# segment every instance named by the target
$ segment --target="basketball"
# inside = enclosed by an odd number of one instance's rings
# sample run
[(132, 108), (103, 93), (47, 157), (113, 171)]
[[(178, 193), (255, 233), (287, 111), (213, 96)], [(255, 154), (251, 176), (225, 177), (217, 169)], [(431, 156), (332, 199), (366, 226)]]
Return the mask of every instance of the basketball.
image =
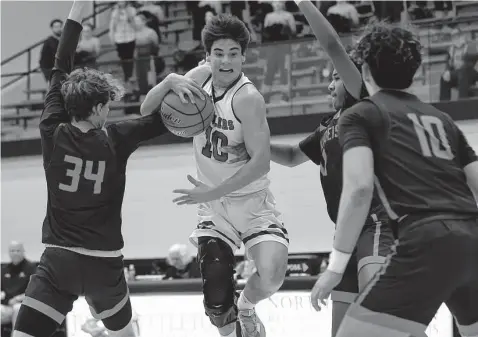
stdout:
[(177, 94), (171, 91), (165, 97), (160, 108), (161, 117), (165, 125), (170, 132), (177, 136), (187, 138), (193, 137), (203, 132), (211, 123), (214, 117), (214, 106), (211, 98), (207, 94), (205, 100), (202, 100), (195, 95), (196, 104), (189, 102), (185, 104), (182, 102)]

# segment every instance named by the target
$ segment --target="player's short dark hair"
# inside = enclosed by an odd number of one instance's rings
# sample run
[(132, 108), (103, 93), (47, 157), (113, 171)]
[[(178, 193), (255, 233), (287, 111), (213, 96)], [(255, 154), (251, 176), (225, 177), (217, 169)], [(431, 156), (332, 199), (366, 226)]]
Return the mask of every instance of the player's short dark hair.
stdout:
[(59, 24), (63, 25), (63, 21), (60, 19), (53, 19), (50, 23), (50, 28), (54, 28), (52, 27), (57, 23), (61, 23)]
[(213, 17), (204, 27), (202, 31), (202, 43), (207, 53), (210, 53), (214, 42), (221, 39), (232, 39), (240, 45), (242, 54), (246, 52), (250, 39), (250, 33), (243, 21), (241, 21), (238, 17), (228, 14), (220, 14)]
[(396, 89), (405, 89), (411, 86), (414, 76), (422, 61), (421, 50), (421, 44), (411, 31), (397, 27), (393, 27), (383, 22), (378, 22), (367, 27), (363, 36), (354, 48), (354, 57), (358, 63), (362, 64), (366, 62), (370, 68), (371, 73), (377, 85), (383, 88)]
[(99, 104), (105, 104), (110, 101), (117, 101), (121, 99), (124, 94), (124, 89), (118, 80), (114, 79), (112, 75), (93, 69), (84, 68), (73, 71), (62, 84), (61, 91), (64, 101), (65, 107), (71, 119), (80, 120), (87, 119), (92, 113), (93, 108)]

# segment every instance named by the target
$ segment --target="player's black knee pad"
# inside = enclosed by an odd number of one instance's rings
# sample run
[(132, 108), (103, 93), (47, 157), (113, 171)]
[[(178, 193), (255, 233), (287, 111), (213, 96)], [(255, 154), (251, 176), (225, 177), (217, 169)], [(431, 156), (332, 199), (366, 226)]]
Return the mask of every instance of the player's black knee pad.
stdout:
[(235, 258), (232, 250), (223, 240), (215, 238), (208, 237), (199, 239), (198, 252), (198, 259), (203, 280), (203, 284), (204, 304), (206, 313), (210, 318), (212, 324), (219, 328), (223, 327), (236, 320), (237, 316), (237, 308), (235, 304), (235, 291), (234, 274)]
[(125, 305), (114, 315), (104, 319), (102, 319), (104, 326), (108, 329), (112, 331), (118, 331), (122, 329), (131, 321), (132, 315), (132, 308), (131, 303), (129, 298)]
[(22, 305), (19, 311), (15, 325), (14, 330), (36, 337), (50, 337), (58, 328), (62, 324), (60, 324), (48, 316), (28, 306)]

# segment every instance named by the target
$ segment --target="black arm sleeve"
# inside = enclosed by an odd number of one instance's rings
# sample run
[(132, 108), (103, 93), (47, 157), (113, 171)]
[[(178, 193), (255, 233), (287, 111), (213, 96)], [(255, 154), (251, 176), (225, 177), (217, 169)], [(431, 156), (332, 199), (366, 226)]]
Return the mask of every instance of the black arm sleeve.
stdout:
[(64, 106), (64, 102), (61, 93), (61, 85), (71, 71), (73, 67), (74, 56), (82, 28), (81, 24), (72, 20), (68, 19), (65, 25), (59, 44), (58, 50), (55, 57), (55, 64), (52, 72), (49, 90), (45, 98), (44, 109), (41, 116), (40, 125), (40, 131), (42, 142), (42, 147), (45, 159), (49, 156), (49, 152), (53, 149), (53, 135), (57, 126), (61, 123), (69, 122), (69, 118)]
[(379, 137), (385, 133), (388, 127), (379, 109), (372, 103), (368, 101), (361, 101), (345, 111), (341, 116), (339, 122), (339, 140), (344, 152), (351, 148), (362, 146), (366, 146), (373, 149), (372, 145), (374, 141), (379, 141)]
[(111, 134), (118, 152), (125, 158), (129, 157), (138, 147), (142, 142), (152, 139), (161, 135), (168, 131), (163, 122), (159, 113), (154, 113), (150, 115), (138, 118), (112, 124), (108, 126), (108, 134)]
[(317, 165), (320, 165), (322, 161), (322, 153), (320, 143), (320, 126), (311, 134), (300, 142), (299, 145), (300, 150), (313, 162)]

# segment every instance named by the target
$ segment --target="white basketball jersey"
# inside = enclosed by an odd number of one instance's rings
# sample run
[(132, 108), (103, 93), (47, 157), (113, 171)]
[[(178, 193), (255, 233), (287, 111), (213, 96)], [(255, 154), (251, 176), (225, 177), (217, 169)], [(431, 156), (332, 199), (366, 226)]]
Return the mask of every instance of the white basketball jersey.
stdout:
[[(232, 105), (234, 96), (239, 89), (246, 85), (253, 85), (247, 77), (242, 74), (239, 78), (229, 86), (229, 88), (221, 95), (214, 97), (212, 86), (212, 79), (210, 76), (203, 85), (203, 89), (212, 97), (214, 102), (215, 116), (210, 126), (202, 133), (193, 139), (194, 152), (197, 168), (197, 178), (201, 181), (210, 186), (217, 186), (227, 179), (234, 175), (247, 162), (231, 163), (229, 162), (237, 156), (221, 151), (221, 148), (227, 146), (235, 146), (244, 142), (243, 132), (241, 122), (235, 115)], [(250, 194), (267, 188), (270, 184), (266, 174), (264, 176), (245, 187), (230, 194), (230, 196), (236, 196)]]

